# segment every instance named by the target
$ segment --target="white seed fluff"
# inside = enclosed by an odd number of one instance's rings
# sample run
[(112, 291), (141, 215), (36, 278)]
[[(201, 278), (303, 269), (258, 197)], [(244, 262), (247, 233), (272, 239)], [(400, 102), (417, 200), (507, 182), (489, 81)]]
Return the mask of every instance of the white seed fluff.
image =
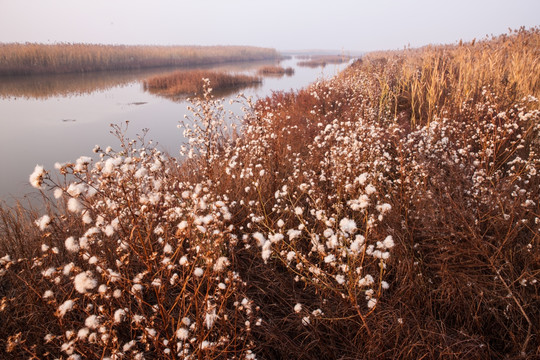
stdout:
[(89, 290), (94, 289), (97, 285), (97, 281), (93, 278), (91, 272), (89, 271), (85, 271), (87, 272), (82, 272), (75, 276), (74, 281), (74, 285), (76, 290), (80, 293), (85, 293)]

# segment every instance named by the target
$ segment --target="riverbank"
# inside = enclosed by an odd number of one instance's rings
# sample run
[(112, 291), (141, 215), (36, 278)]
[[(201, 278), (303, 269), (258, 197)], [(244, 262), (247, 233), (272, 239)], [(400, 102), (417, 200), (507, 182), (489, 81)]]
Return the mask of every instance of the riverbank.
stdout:
[(243, 46), (141, 46), (78, 44), (58, 44), (50, 45), (29, 43), (31, 44), (0, 44), (0, 75), (60, 74), (65, 73), (83, 73), (97, 71), (128, 70), (163, 67), (205, 65), (244, 61), (277, 60), (281, 58), (278, 52), (274, 49)]
[[(29, 180), (36, 188), (53, 192), (58, 202), (45, 214), (3, 210), (0, 217), (0, 241), (1, 350), (4, 358), (60, 356), (179, 358), (337, 359), (342, 358), (531, 358), (539, 355), (539, 249), (540, 145), (538, 30), (532, 29), (478, 42), (368, 55), (331, 80), (319, 81), (297, 92), (278, 92), (254, 103), (246, 102), (241, 129), (229, 122), (220, 100), (213, 99), (207, 88), (203, 98), (193, 99), (193, 114), (181, 125), (187, 140), (182, 146), (182, 160), (169, 157), (142, 140), (125, 140), (123, 127), (114, 128), (123, 145), (116, 149), (95, 147), (99, 160), (83, 157), (52, 170), (36, 167)], [(55, 171), (74, 175), (70, 181), (53, 182)]]

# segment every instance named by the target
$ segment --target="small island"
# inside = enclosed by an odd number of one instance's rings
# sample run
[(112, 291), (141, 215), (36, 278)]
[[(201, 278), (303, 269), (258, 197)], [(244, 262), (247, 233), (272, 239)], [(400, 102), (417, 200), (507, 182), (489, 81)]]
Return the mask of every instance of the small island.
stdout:
[(194, 70), (190, 71), (180, 71), (165, 75), (152, 77), (144, 81), (143, 84), (145, 90), (155, 94), (169, 96), (199, 94), (203, 93), (204, 79), (208, 79), (212, 85), (213, 90), (221, 90), (258, 84), (262, 81), (260, 77), (240, 74), (223, 73), (214, 71)]

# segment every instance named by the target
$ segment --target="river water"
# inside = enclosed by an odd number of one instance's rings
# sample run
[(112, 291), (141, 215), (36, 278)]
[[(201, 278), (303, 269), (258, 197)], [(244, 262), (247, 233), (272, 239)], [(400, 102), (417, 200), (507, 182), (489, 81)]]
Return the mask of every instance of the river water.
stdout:
[[(129, 120), (128, 136), (132, 138), (147, 128), (149, 132), (146, 138), (158, 143), (158, 148), (176, 156), (183, 140), (181, 132), (177, 127), (179, 121), (183, 121), (189, 104), (185, 101), (163, 97), (145, 92), (142, 85), (142, 80), (151, 76), (171, 72), (178, 69), (159, 69), (146, 71), (79, 74), (0, 78), (0, 200), (11, 205), (17, 200), (31, 200), (38, 195), (27, 181), (36, 164), (42, 165), (48, 170), (53, 170), (55, 162), (73, 161), (83, 155), (91, 156), (93, 147), (98, 144), (103, 148), (107, 146), (118, 148), (119, 141), (110, 133), (110, 124), (119, 124)], [(264, 77), (262, 84), (255, 87), (240, 89), (235, 93), (229, 93), (225, 98), (226, 104), (240, 92), (255, 98), (265, 97), (275, 91), (300, 89), (317, 80), (333, 76), (347, 65), (329, 65), (323, 68), (297, 67), (297, 58), (281, 61), (280, 66), (295, 68), (294, 76)], [(205, 68), (242, 73), (255, 74), (259, 67), (273, 63), (247, 62)], [(240, 105), (233, 105), (228, 109), (240, 113)]]

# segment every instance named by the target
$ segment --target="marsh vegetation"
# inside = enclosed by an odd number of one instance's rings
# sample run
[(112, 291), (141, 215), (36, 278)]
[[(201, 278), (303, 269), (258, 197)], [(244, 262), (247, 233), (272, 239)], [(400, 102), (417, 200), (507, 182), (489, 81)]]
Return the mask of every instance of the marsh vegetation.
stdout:
[(167, 75), (157, 76), (144, 80), (143, 85), (145, 90), (155, 94), (172, 96), (202, 94), (204, 89), (204, 79), (208, 79), (212, 85), (212, 88), (217, 91), (229, 89), (235, 89), (261, 83), (262, 81), (260, 77), (241, 74), (235, 74), (212, 71), (194, 70), (189, 71), (178, 71)]
[(276, 60), (281, 57), (275, 49), (262, 48), (243, 46), (135, 46), (113, 45), (75, 44), (70, 43), (49, 45), (43, 44), (0, 44), (0, 75), (18, 75), (64, 73), (80, 73), (96, 71), (128, 70), (158, 67), (186, 66), (216, 64), (232, 62), (265, 60), (272, 59)]
[(55, 195), (41, 214), (19, 208), (0, 211), (0, 349), (4, 358), (68, 358), (251, 359), (436, 358), (455, 359), (532, 358), (540, 356), (540, 270), (540, 139), (540, 65), (538, 61), (540, 30), (523, 30), (476, 42), (403, 51), (370, 54), (331, 80), (321, 80), (297, 92), (278, 92), (257, 101), (239, 97), (246, 112), (231, 120), (221, 100), (212, 97), (210, 82), (206, 80), (202, 97), (193, 99), (191, 117), (179, 124), (187, 140), (180, 146), (182, 157), (178, 159), (162, 153), (142, 136), (129, 140), (120, 124), (113, 128), (122, 145), (117, 148), (95, 146), (96, 159), (84, 156), (49, 170), (37, 165), (28, 180), (41, 191)]

